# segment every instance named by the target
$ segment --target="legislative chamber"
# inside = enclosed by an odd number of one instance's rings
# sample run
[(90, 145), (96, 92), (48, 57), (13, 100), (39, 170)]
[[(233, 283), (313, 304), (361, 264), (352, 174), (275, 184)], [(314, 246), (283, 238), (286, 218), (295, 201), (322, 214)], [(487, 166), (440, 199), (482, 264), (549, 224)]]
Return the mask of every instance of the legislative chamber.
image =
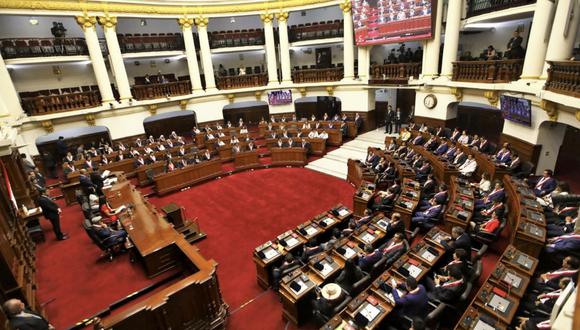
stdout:
[(397, 330), (580, 329), (580, 171), (580, 2), (576, 0), (167, 0), (43, 0), (35, 1), (0, 1), (0, 274), (0, 330), (96, 329), (246, 329)]

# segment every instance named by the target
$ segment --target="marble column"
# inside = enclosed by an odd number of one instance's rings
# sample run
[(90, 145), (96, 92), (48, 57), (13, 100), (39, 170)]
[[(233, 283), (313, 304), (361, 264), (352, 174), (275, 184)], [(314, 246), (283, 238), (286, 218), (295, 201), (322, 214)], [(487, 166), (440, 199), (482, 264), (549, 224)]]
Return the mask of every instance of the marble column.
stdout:
[(343, 21), (344, 19), (343, 28), (344, 33), (343, 40), (343, 54), (344, 76), (343, 80), (350, 80), (354, 79), (354, 31), (352, 18), (351, 3), (349, 0), (346, 0), (340, 4), (340, 7), (343, 12)]
[[(580, 2), (577, 0), (559, 0), (557, 6), (552, 28), (546, 53), (546, 61), (556, 61), (568, 60), (572, 54), (580, 17)], [(547, 72), (549, 64), (546, 62), (543, 67), (542, 74), (540, 79), (547, 79)], [(530, 50), (528, 47), (528, 53)]]
[(190, 76), (190, 80), (192, 85), (192, 94), (198, 94), (203, 92), (200, 75), (195, 46), (192, 29), (194, 22), (194, 18), (181, 18), (177, 20), (179, 25), (181, 28), (184, 40), (185, 52), (187, 59), (188, 71)]
[(278, 20), (279, 40), (280, 44), (279, 45), (280, 58), (282, 77), (282, 84), (292, 84), (291, 69), (291, 65), (289, 47), (288, 28), (287, 21), (289, 16), (289, 12), (283, 12), (283, 11), (275, 15)]
[(423, 55), (422, 76), (427, 77), (435, 77), (439, 75), (439, 61), (441, 42), (442, 19), (443, 5), (442, 0), (437, 6), (435, 22), (435, 27), (433, 33), (433, 39), (425, 42), (425, 46), (423, 51)]
[(207, 27), (209, 21), (207, 17), (199, 17), (195, 19), (195, 23), (198, 29), (198, 34), (200, 43), (200, 47), (202, 64), (204, 72), (205, 82), (206, 91), (217, 91), (215, 82), (214, 71), (212, 62), (212, 58), (211, 51), (209, 43)]
[(103, 16), (105, 17), (99, 17), (99, 22), (103, 27), (110, 58), (112, 70), (113, 71), (116, 83), (119, 93), (121, 101), (132, 99), (131, 90), (119, 44), (116, 32), (117, 21), (117, 17)]
[(441, 76), (450, 77), (452, 76), (453, 68), (453, 62), (457, 61), (457, 57), (459, 40), (460, 25), (462, 6), (462, 0), (449, 0), (448, 5), (445, 33), (445, 41), (443, 53)]
[(275, 45), (273, 28), (273, 24), (274, 14), (270, 13), (266, 13), (259, 15), (264, 24), (265, 45), (266, 51), (266, 57), (268, 76), (268, 85), (277, 84), (279, 83), (278, 79), (276, 59), (276, 52)]
[(2, 88), (0, 88), (0, 121), (10, 117), (16, 118), (21, 116), (23, 114), (23, 110), (20, 103), (18, 94), (13, 83), (11, 78), (7, 67), (3, 59), (0, 53), (0, 81), (2, 81)]
[(537, 0), (536, 2), (532, 25), (529, 35), (522, 73), (520, 78), (525, 80), (538, 79), (541, 75), (546, 57), (546, 53), (548, 45), (549, 34), (549, 30), (553, 17), (553, 9), (554, 3), (549, 0)]

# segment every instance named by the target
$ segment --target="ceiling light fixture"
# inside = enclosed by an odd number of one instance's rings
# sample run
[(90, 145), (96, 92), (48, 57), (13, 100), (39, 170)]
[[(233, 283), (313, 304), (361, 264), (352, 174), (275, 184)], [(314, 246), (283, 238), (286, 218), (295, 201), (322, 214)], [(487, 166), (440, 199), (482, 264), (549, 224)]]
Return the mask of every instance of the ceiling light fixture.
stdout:
[(230, 23), (235, 23), (236, 21), (234, 17), (231, 17), (230, 19)]
[(147, 25), (147, 21), (145, 19), (141, 19), (140, 21), (140, 25), (142, 26), (146, 26)]
[(32, 17), (29, 19), (29, 23), (32, 25), (38, 25), (39, 23), (38, 19), (37, 19), (33, 17)]

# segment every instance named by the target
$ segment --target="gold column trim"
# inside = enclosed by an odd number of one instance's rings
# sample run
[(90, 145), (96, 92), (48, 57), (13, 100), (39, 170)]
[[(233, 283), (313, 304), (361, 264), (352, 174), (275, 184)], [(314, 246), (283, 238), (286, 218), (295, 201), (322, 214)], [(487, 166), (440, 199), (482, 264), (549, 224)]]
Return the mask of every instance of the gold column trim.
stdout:
[(256, 91), (254, 94), (256, 98), (257, 101), (261, 101), (261, 97), (263, 92), (261, 91)]
[(329, 96), (333, 96), (334, 94), (334, 87), (332, 86), (328, 86), (325, 88)]
[[(557, 121), (558, 117), (558, 111), (557, 104), (551, 101), (542, 99), (540, 103), (540, 107), (546, 112), (548, 116), (551, 121)], [(576, 114), (577, 120), (578, 118), (578, 114)]]
[[(35, 10), (54, 11), (61, 12), (66, 11), (81, 12), (85, 11), (92, 12), (105, 12), (135, 14), (160, 15), (184, 15), (184, 5), (153, 5), (155, 4), (145, 5), (141, 4), (101, 2), (92, 2), (64, 0), (37, 1), (23, 0), (0, 0), (0, 8), (20, 10)], [(220, 4), (212, 5), (210, 4), (187, 6), (187, 12), (199, 14), (238, 14), (244, 12), (256, 12), (313, 5), (326, 3), (330, 4), (335, 1), (330, 0), (276, 0), (278, 1), (258, 2), (246, 4), (226, 5)]]
[(302, 97), (306, 97), (307, 93), (307, 89), (305, 87), (301, 87), (298, 89)]
[(148, 106), (148, 109), (151, 115), (155, 115), (157, 113), (158, 105), (156, 104), (152, 104)]
[(81, 16), (77, 16), (76, 19), (77, 24), (85, 31), (89, 28), (94, 28), (97, 23), (97, 18), (94, 16), (89, 16), (86, 12)]
[(181, 100), (180, 99), (179, 104), (181, 110), (185, 110), (189, 101), (190, 100)]
[(340, 9), (344, 12), (342, 13), (347, 13), (351, 12), (352, 8), (352, 4), (350, 0), (344, 0), (343, 2), (339, 4)]
[(118, 22), (117, 19), (117, 17), (112, 17), (107, 14), (104, 16), (102, 16), (98, 17), (98, 23), (104, 27), (104, 28), (108, 28), (115, 29)]
[(197, 25), (199, 27), (207, 27), (208, 23), (209, 23), (209, 19), (206, 17), (201, 16), (194, 19), (195, 25)]
[(236, 94), (231, 93), (229, 94), (226, 95), (226, 96), (228, 99), (230, 104), (233, 103), (234, 103), (235, 95)]
[(289, 13), (285, 11), (280, 11), (280, 12), (275, 14), (275, 17), (279, 20), (277, 21), (283, 22), (287, 21), (289, 16)]
[(43, 128), (47, 133), (51, 133), (54, 132), (54, 128), (52, 120), (46, 120), (41, 122), (41, 125)]
[(86, 114), (85, 116), (85, 120), (88, 124), (90, 126), (95, 126), (95, 123), (96, 119), (94, 114)]
[(580, 121), (580, 110), (577, 110), (575, 114), (576, 119), (579, 121)]
[(463, 92), (461, 89), (461, 88), (454, 87), (450, 87), (449, 90), (451, 94), (455, 96), (456, 100), (461, 102), (463, 97)]
[(180, 26), (182, 30), (192, 28), (192, 27), (195, 23), (195, 22), (194, 18), (183, 17), (178, 19), (177, 18), (177, 22), (179, 26)]
[(274, 18), (274, 15), (275, 14), (266, 12), (267, 13), (264, 13), (260, 14), (260, 19), (265, 23), (270, 23), (272, 22)]
[(494, 107), (497, 107), (499, 100), (499, 93), (496, 91), (484, 91), (484, 97), (486, 97), (490, 105)]

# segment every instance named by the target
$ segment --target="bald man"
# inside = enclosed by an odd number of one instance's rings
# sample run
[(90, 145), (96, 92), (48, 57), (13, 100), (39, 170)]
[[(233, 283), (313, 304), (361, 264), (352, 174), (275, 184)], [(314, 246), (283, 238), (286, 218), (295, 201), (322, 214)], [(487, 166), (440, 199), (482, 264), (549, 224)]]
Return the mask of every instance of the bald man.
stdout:
[(25, 306), (23, 302), (17, 299), (10, 299), (4, 303), (3, 307), (4, 311), (9, 319), (11, 329), (26, 330), (51, 330), (55, 329), (50, 323), (40, 315), (25, 308)]

